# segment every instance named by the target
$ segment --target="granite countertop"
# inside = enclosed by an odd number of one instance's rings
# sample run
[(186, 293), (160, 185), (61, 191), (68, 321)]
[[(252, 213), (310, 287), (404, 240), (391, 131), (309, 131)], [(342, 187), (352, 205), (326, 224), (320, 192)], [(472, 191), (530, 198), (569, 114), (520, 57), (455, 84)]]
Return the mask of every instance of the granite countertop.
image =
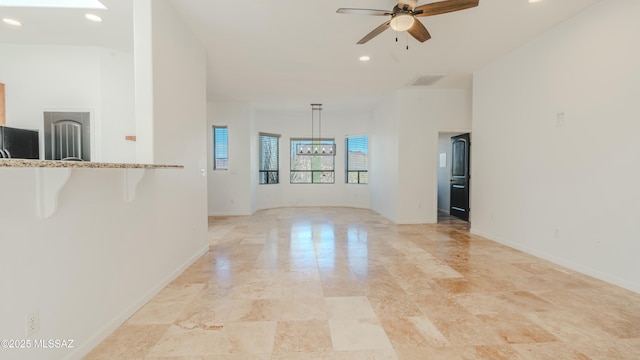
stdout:
[(0, 159), (0, 168), (83, 168), (91, 168), (96, 169), (109, 168), (138, 169), (182, 169), (185, 167), (181, 165), (160, 165), (146, 164), (124, 163), (89, 162), (79, 161), (68, 161), (46, 160), (11, 159)]

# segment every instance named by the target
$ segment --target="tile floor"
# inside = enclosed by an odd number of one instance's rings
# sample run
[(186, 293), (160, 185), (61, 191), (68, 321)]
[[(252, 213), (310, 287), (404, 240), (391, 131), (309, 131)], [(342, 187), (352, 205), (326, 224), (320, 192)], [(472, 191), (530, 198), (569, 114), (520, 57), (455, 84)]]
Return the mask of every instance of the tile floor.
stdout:
[(211, 250), (162, 291), (86, 357), (90, 359), (173, 359), (177, 360), (252, 359), (492, 359), (581, 359), (640, 359), (640, 296), (468, 233), (468, 223), (444, 216), (438, 225), (395, 225), (369, 210), (338, 208), (283, 208), (257, 212), (254, 216), (211, 218), (209, 232)]

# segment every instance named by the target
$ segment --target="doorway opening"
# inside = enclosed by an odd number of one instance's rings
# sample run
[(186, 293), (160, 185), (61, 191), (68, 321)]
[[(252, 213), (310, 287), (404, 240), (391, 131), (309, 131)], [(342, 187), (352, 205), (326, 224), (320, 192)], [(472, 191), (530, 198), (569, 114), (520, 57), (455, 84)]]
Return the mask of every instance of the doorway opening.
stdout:
[(469, 185), (470, 181), (470, 133), (467, 131), (447, 131), (438, 133), (438, 147), (437, 172), (438, 176), (437, 195), (437, 205), (438, 223), (465, 222), (469, 221), (470, 210), (469, 201), (470, 189)]

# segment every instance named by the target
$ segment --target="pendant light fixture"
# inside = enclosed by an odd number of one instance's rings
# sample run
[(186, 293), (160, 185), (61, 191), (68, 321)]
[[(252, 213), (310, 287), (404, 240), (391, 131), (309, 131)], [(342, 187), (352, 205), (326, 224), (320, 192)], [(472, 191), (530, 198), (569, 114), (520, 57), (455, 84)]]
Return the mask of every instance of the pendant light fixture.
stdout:
[[(311, 138), (309, 143), (305, 144), (298, 144), (296, 151), (297, 155), (302, 156), (335, 156), (335, 142), (331, 139), (322, 139), (322, 127), (321, 118), (322, 104), (311, 104), (312, 109), (311, 124)], [(317, 123), (318, 136), (314, 137), (316, 125)]]

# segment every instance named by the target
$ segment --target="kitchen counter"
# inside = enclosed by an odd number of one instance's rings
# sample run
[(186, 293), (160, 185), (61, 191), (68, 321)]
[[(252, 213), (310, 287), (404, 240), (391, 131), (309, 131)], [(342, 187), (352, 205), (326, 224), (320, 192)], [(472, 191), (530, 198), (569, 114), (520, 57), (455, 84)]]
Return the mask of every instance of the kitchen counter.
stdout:
[(146, 164), (124, 163), (89, 162), (77, 161), (38, 160), (16, 159), (0, 159), (0, 168), (91, 168), (95, 169), (108, 168), (135, 169), (182, 169), (185, 167), (181, 165), (160, 165)]

